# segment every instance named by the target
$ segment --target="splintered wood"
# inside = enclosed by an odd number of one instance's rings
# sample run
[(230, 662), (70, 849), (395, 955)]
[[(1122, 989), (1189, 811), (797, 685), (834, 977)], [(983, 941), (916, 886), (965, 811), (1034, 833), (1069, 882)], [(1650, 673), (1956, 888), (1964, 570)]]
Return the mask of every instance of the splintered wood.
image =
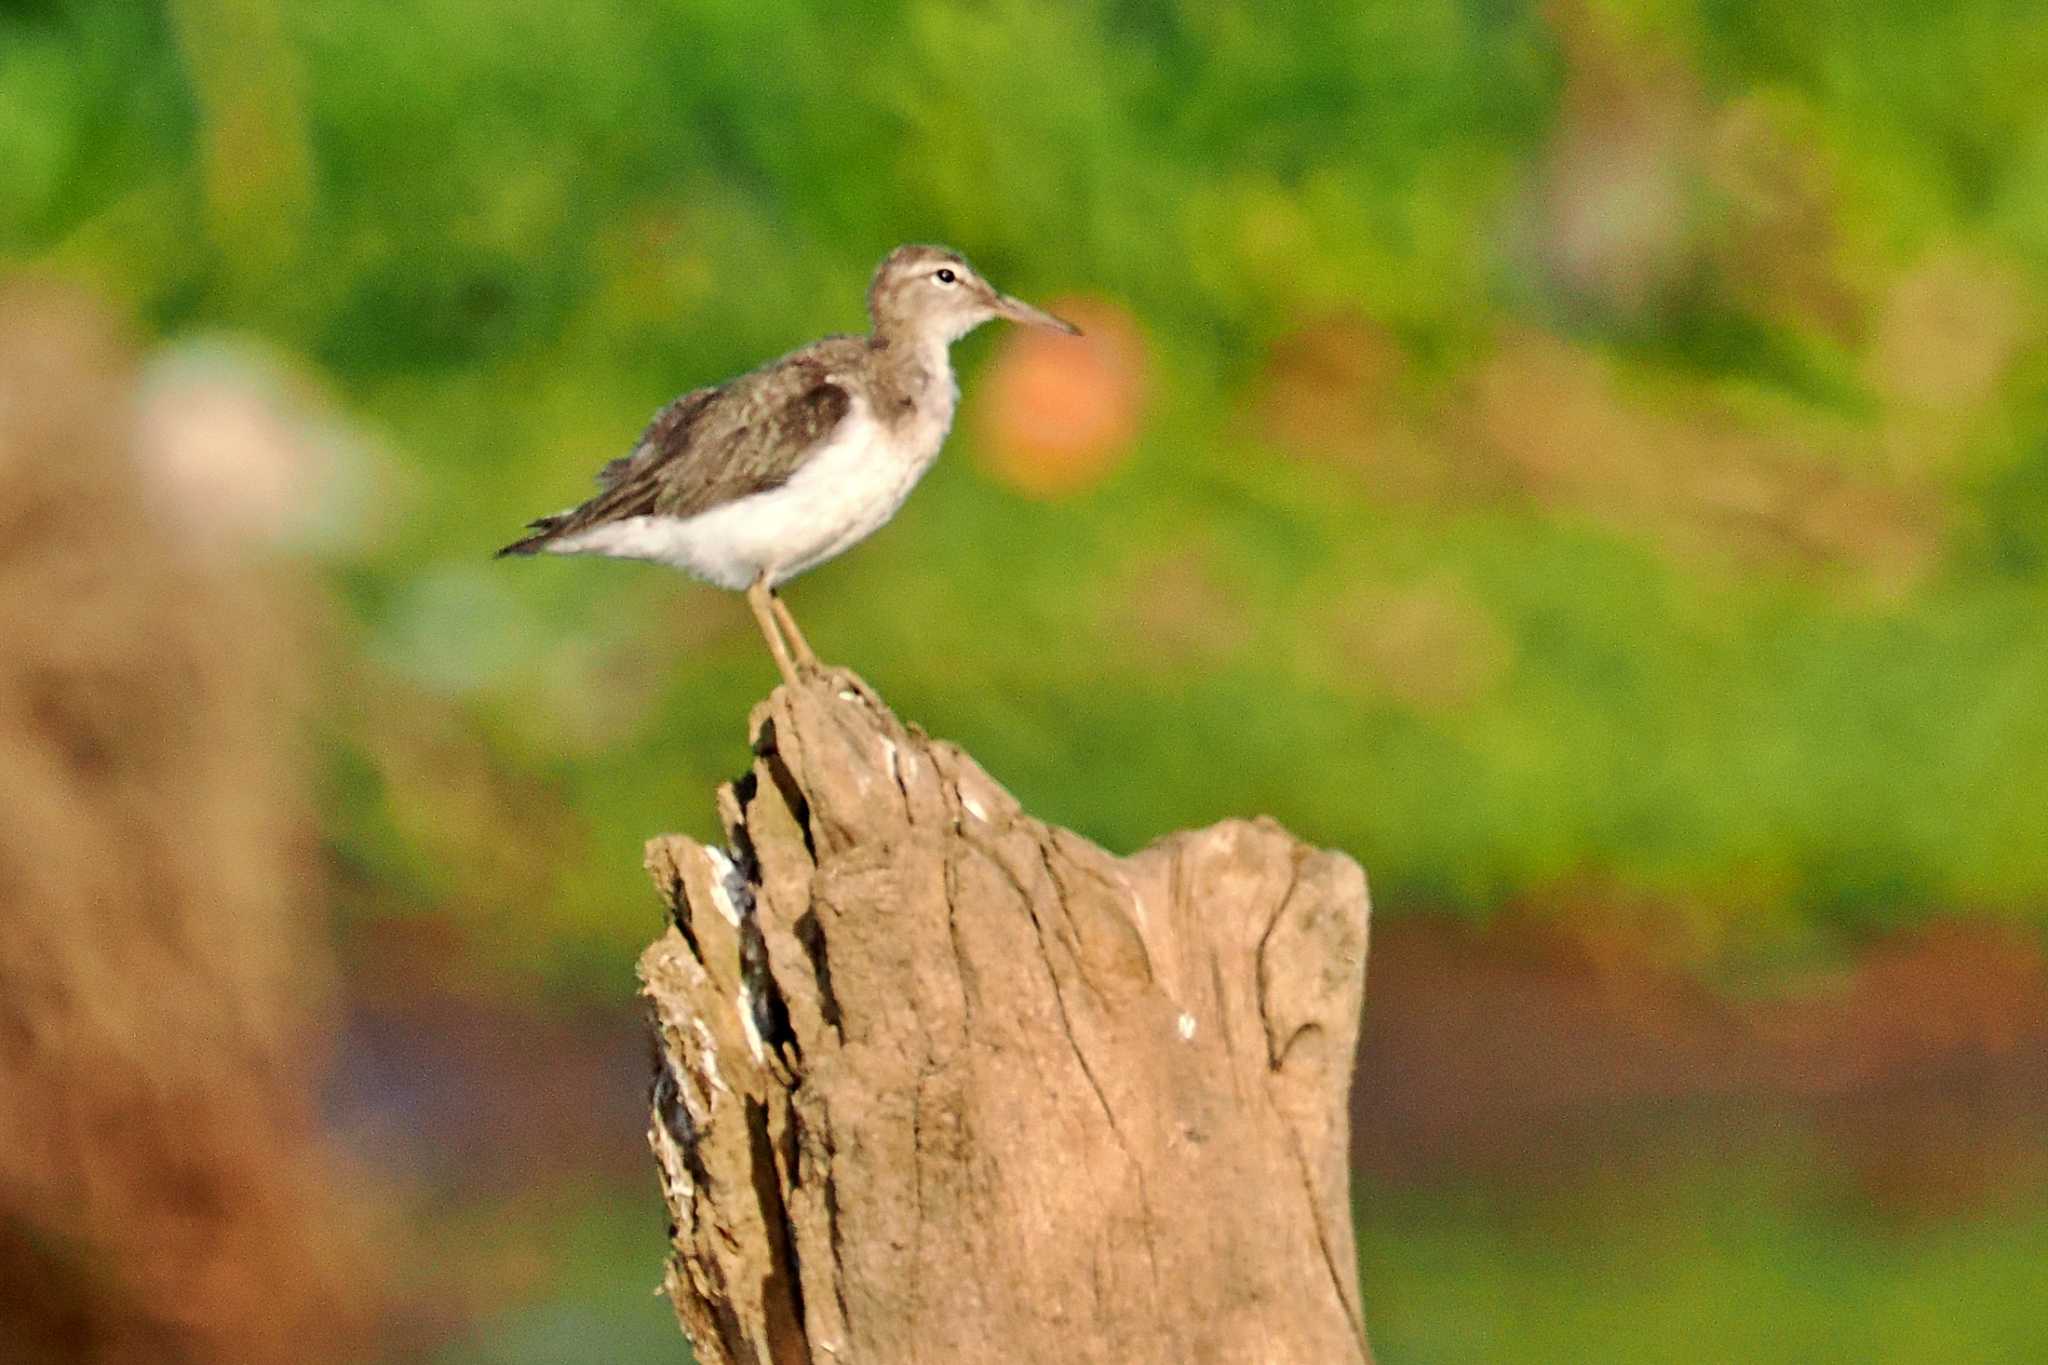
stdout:
[(719, 792), (725, 848), (668, 835), (649, 844), (648, 864), (673, 920), (639, 965), (659, 1045), (650, 1133), (674, 1227), (666, 1287), (700, 1360), (710, 1365), (907, 1365), (987, 1361), (1340, 1363), (1370, 1360), (1356, 1280), (1347, 1170), (1347, 1093), (1363, 998), (1369, 902), (1363, 873), (1347, 857), (1306, 847), (1270, 821), (1237, 821), (1174, 836), (1123, 860), (1030, 817), (964, 753), (899, 722), (860, 680), (838, 671), (778, 691), (753, 714), (754, 768)]

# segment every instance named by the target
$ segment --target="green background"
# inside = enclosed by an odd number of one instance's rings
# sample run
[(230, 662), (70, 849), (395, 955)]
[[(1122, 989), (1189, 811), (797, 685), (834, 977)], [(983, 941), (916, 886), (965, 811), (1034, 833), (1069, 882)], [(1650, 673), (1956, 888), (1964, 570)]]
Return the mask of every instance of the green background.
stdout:
[[(705, 3), (20, 1), (0, 7), (0, 264), (81, 281), (170, 353), (220, 354), (291, 395), (335, 460), (284, 557), (314, 582), (334, 655), (314, 722), (317, 787), (341, 950), (397, 921), (445, 925), (467, 978), (516, 1001), (617, 1000), (655, 920), (637, 850), (656, 831), (712, 832), (710, 788), (745, 764), (743, 715), (773, 674), (734, 600), (643, 565), (489, 560), (528, 517), (573, 502), (661, 402), (830, 330), (857, 329), (867, 273), (900, 240), (946, 241), (1019, 296), (1121, 309), (1145, 343), (1145, 400), (1136, 440), (1082, 489), (1037, 499), (1004, 480), (971, 420), (890, 528), (789, 591), (810, 638), (929, 730), (960, 742), (1037, 813), (1124, 852), (1174, 828), (1262, 812), (1368, 866), (1379, 916), (1637, 917), (1682, 968), (1730, 992), (1761, 990), (1937, 916), (2048, 924), (2048, 100), (2048, 11), (2035, 3), (1389, 0), (1352, 4)], [(1392, 1188), (1362, 1196), (1367, 1300), (1384, 1360), (2039, 1359), (2040, 1209), (1897, 1232), (1825, 1192), (1801, 1144), (1750, 1161), (1673, 1150), (1640, 1214), (1589, 1215), (1584, 1189)], [(547, 1223), (563, 1280), (450, 1358), (558, 1360), (564, 1321), (623, 1332), (609, 1358), (661, 1358), (674, 1341), (644, 1298), (660, 1236), (644, 1189)], [(967, 414), (999, 337), (959, 346)]]

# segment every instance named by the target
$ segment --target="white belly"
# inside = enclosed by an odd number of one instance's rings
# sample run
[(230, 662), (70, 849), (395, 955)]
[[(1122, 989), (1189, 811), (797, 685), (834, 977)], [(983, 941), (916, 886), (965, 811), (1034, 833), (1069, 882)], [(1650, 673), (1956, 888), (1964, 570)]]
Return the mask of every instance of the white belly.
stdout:
[(741, 591), (765, 572), (774, 586), (852, 547), (890, 519), (937, 456), (951, 418), (893, 431), (872, 420), (863, 404), (855, 404), (830, 443), (820, 448), (786, 484), (685, 518), (638, 516), (592, 528), (547, 547), (554, 553), (593, 554), (665, 563), (724, 588)]

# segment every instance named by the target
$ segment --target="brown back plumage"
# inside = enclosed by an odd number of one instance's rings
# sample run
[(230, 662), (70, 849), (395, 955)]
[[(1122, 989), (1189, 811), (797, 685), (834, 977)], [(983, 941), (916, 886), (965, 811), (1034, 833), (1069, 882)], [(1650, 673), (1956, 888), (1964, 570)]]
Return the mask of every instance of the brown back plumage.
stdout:
[(536, 554), (551, 542), (597, 525), (647, 514), (685, 519), (717, 505), (781, 486), (851, 410), (853, 396), (835, 374), (867, 342), (863, 338), (831, 337), (722, 386), (699, 389), (678, 398), (656, 414), (628, 456), (609, 462), (598, 475), (599, 492), (581, 506), (531, 522), (532, 533), (498, 551), (498, 556)]

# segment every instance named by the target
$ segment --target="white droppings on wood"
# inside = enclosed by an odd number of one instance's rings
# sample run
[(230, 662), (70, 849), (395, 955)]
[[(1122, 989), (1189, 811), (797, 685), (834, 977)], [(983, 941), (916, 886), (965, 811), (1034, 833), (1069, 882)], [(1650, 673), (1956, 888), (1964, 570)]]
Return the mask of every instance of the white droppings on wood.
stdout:
[(972, 816), (985, 823), (989, 820), (984, 807), (972, 797), (963, 793), (961, 797), (962, 806)]
[(1182, 1040), (1192, 1040), (1196, 1034), (1197, 1021), (1191, 1013), (1183, 1012), (1178, 1016), (1177, 1025), (1177, 1030)]
[(731, 1095), (730, 1088), (723, 1079), (719, 1066), (715, 1038), (704, 1021), (700, 1018), (691, 1021), (700, 1041), (707, 1080), (711, 1087)]
[(841, 690), (838, 694), (838, 698), (843, 701), (856, 702), (861, 700), (860, 694), (851, 690)]
[[(696, 1188), (683, 1156), (683, 1149), (658, 1113), (649, 1127), (650, 1138), (656, 1152), (664, 1185), (670, 1192), (669, 1201), (673, 1215), (681, 1222), (688, 1206), (693, 1204)], [(689, 1105), (679, 1086), (679, 1101), (689, 1113)]]
[(713, 868), (712, 897), (714, 905), (729, 924), (737, 928), (741, 918), (739, 900), (745, 891), (745, 883), (736, 866), (724, 850), (707, 846), (703, 851)]
[(753, 1057), (757, 1063), (765, 1063), (765, 1050), (763, 1040), (755, 1023), (754, 994), (751, 984), (742, 979), (735, 1002), (735, 1007)]
[(886, 765), (892, 780), (901, 786), (904, 779), (899, 768), (898, 747), (891, 739), (885, 736), (880, 741), (884, 751)]

